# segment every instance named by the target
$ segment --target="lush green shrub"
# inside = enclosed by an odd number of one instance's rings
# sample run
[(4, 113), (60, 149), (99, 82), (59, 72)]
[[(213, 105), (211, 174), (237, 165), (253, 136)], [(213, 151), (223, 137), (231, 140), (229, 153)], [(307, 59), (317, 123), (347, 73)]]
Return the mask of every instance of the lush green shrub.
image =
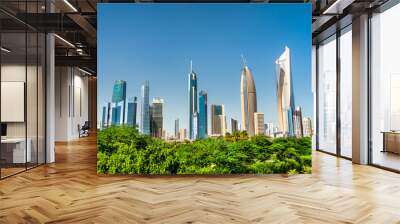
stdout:
[(283, 173), (294, 174), (311, 172), (311, 138), (280, 138), (274, 139), (264, 136), (256, 136), (249, 138), (246, 132), (236, 132), (232, 134), (228, 134), (223, 138), (212, 138), (197, 140), (192, 142), (186, 141), (182, 143), (176, 142), (167, 142), (140, 134), (135, 128), (124, 126), (116, 126), (101, 130), (98, 134), (97, 172), (112, 174), (224, 174), (255, 173), (260, 174)]

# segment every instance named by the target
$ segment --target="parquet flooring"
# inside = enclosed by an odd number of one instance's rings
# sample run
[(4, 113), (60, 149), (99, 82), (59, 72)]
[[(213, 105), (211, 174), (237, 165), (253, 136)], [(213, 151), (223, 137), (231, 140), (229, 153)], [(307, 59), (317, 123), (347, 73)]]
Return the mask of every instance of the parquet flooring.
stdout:
[(374, 223), (400, 223), (400, 175), (368, 166), (353, 165), (351, 162), (318, 152), (313, 153), (313, 174), (288, 176), (277, 175), (207, 176), (172, 177), (166, 176), (151, 177), (135, 176), (96, 176), (96, 146), (95, 138), (91, 137), (67, 144), (56, 144), (56, 163), (39, 167), (24, 173), (0, 181), (0, 223)]

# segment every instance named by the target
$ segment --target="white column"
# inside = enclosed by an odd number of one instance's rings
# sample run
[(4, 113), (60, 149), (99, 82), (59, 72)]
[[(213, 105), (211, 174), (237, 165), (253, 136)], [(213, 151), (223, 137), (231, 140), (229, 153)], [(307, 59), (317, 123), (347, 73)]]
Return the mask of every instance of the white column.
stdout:
[(55, 125), (55, 43), (53, 34), (47, 34), (46, 39), (46, 47), (47, 51), (46, 54), (46, 61), (47, 65), (46, 70), (46, 163), (50, 163), (55, 162), (55, 147), (54, 143)]
[(365, 14), (353, 19), (352, 28), (352, 93), (353, 97), (352, 102), (352, 162), (359, 164), (368, 164), (368, 16)]

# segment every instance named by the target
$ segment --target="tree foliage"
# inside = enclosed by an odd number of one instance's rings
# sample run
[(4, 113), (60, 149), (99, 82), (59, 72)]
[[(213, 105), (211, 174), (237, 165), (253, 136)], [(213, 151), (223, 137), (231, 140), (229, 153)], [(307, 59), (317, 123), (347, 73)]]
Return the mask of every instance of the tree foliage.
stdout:
[(222, 138), (210, 138), (188, 142), (167, 142), (140, 134), (135, 128), (124, 126), (117, 126), (101, 130), (98, 134), (97, 172), (103, 174), (238, 174), (247, 173), (262, 174), (283, 173), (294, 174), (311, 172), (311, 139), (307, 137), (303, 138), (280, 138), (272, 139), (266, 136), (255, 136), (250, 138), (246, 132), (235, 132)]

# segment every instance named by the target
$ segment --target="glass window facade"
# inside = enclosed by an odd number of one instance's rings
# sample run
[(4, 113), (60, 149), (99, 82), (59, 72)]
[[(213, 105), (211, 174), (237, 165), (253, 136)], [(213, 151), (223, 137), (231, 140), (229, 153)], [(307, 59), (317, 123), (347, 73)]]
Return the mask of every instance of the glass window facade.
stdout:
[(374, 15), (371, 19), (371, 76), (370, 118), (371, 123), (370, 128), (370, 137), (372, 142), (371, 157), (371, 161), (373, 164), (396, 170), (400, 170), (400, 102), (399, 98), (400, 94), (400, 65), (399, 61), (400, 43), (400, 33), (398, 27), (398, 21), (400, 21), (400, 3), (381, 13)]
[(352, 158), (352, 26), (350, 24), (319, 44), (317, 50), (316, 64), (318, 89), (317, 94), (317, 140), (317, 149), (326, 152), (334, 154), (343, 157), (348, 158)]
[(351, 25), (341, 31), (341, 35), (339, 40), (340, 44), (339, 50), (340, 76), (340, 116), (340, 154), (345, 157), (352, 158), (352, 34)]
[(318, 104), (317, 108), (318, 118), (318, 134), (317, 132), (318, 149), (331, 153), (336, 153), (336, 80), (337, 74), (336, 67), (336, 37), (335, 35), (320, 44), (317, 51), (318, 57), (317, 69), (318, 79)]
[[(0, 45), (1, 49), (0, 64), (1, 69), (0, 77), (1, 103), (0, 105), (1, 117), (0, 172), (0, 179), (18, 173), (45, 163), (45, 57), (45, 35), (25, 24), (16, 20), (12, 17), (1, 12), (0, 17), (1, 21), (12, 21), (12, 24), (0, 22)], [(23, 13), (42, 13), (44, 1), (26, 2), (18, 2), (18, 9)], [(14, 6), (12, 2), (1, 2), (0, 6)]]

